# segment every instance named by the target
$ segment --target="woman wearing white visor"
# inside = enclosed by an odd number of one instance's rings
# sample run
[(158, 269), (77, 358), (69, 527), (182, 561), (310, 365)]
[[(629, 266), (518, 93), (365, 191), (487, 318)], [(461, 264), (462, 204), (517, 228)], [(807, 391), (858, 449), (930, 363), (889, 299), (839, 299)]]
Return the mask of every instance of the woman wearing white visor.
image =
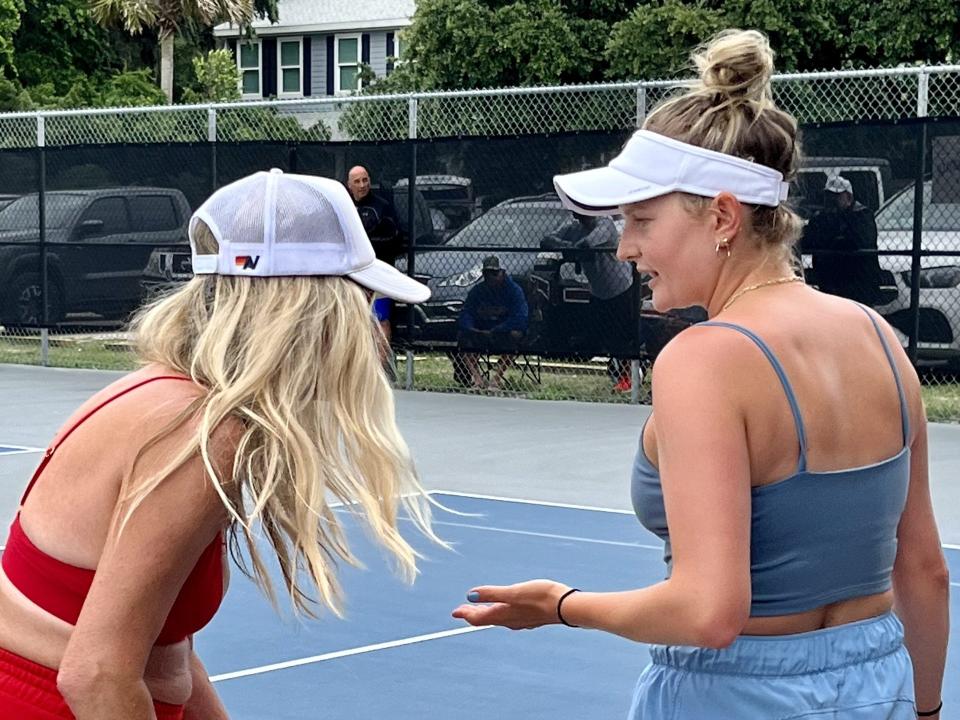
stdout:
[(582, 213), (623, 214), (626, 222), (617, 255), (648, 275), (656, 309), (705, 306), (711, 319), (682, 333), (663, 350), (653, 370), (654, 410), (642, 433), (632, 476), (632, 500), (641, 523), (664, 539), (667, 579), (651, 587), (623, 592), (584, 592), (542, 579), (505, 587), (477, 586), (454, 615), (473, 623), (528, 628), (554, 623), (598, 629), (651, 645), (652, 662), (637, 682), (631, 719), (724, 720), (806, 718), (910, 720), (938, 716), (948, 628), (948, 579), (928, 489), (926, 424), (917, 377), (891, 329), (871, 310), (804, 286), (790, 259), (802, 225), (784, 202), (798, 160), (796, 121), (771, 101), (772, 52), (760, 32), (727, 31), (694, 55), (701, 81), (686, 94), (662, 103), (609, 166), (554, 179), (565, 205)]

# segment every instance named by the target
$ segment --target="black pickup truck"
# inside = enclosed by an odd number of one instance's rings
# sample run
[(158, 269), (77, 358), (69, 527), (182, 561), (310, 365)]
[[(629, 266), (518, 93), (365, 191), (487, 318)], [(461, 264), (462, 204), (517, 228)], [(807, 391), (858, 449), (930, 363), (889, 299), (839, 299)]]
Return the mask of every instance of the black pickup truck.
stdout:
[[(169, 249), (187, 247), (187, 224), (191, 211), (184, 194), (177, 189), (127, 186), (114, 188), (53, 191), (45, 193), (47, 290), (47, 323), (56, 324), (82, 314), (108, 320), (123, 319), (139, 305), (144, 296), (143, 277), (153, 258)], [(0, 210), (0, 325), (27, 327), (43, 324), (42, 269), (38, 194), (28, 194), (14, 200)]]

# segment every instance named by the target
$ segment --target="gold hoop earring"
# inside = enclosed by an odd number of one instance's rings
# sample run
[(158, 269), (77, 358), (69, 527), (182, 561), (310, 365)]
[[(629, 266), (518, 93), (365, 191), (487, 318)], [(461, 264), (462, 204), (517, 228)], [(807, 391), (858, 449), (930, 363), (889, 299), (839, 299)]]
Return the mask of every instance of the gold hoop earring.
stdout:
[(716, 245), (716, 254), (720, 257), (721, 251), (725, 251), (726, 254), (725, 257), (729, 258), (731, 254), (730, 242), (728, 238), (721, 238)]

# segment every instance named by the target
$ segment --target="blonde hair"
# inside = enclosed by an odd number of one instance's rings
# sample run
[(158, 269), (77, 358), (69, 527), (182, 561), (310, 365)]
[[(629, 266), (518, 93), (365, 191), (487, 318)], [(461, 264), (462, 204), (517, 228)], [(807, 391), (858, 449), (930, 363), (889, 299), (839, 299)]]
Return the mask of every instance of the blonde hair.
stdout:
[[(430, 528), (430, 502), (421, 487), (407, 446), (396, 427), (392, 391), (381, 366), (370, 305), (362, 288), (344, 277), (274, 277), (252, 278), (203, 275), (142, 310), (134, 320), (135, 348), (142, 362), (160, 364), (194, 379), (206, 392), (144, 447), (138, 456), (193, 417), (199, 422), (196, 436), (160, 471), (128, 488), (129, 517), (143, 499), (173, 471), (199, 452), (209, 478), (232, 518), (229, 529), (232, 554), (238, 560), (241, 534), (253, 567), (240, 566), (276, 605), (275, 592), (255, 541), (254, 524), (258, 520), (276, 555), (295, 609), (312, 616), (320, 602), (340, 616), (343, 598), (336, 574), (337, 561), (359, 564), (350, 550), (331, 498), (341, 501), (344, 510), (363, 516), (374, 538), (389, 551), (404, 579), (413, 580), (419, 555), (398, 532), (398, 506), (402, 505), (417, 528), (442, 545)], [(210, 438), (225, 421), (238, 424), (236, 450), (230, 476), (219, 477)], [(203, 223), (195, 235), (200, 252), (216, 252), (216, 241)], [(320, 596), (314, 599), (299, 574), (304, 570)]]
[[(797, 122), (791, 115), (779, 109), (773, 101), (770, 81), (773, 70), (774, 53), (765, 35), (758, 31), (730, 29), (721, 32), (692, 53), (691, 59), (699, 73), (699, 78), (686, 93), (663, 101), (646, 118), (644, 128), (687, 143), (747, 159), (780, 171), (788, 182), (795, 177), (800, 155)], [(802, 231), (802, 221), (793, 210), (781, 203), (778, 207), (754, 206), (751, 213), (752, 229), (762, 243), (787, 257)], [(693, 206), (703, 207), (710, 201), (691, 197)]]

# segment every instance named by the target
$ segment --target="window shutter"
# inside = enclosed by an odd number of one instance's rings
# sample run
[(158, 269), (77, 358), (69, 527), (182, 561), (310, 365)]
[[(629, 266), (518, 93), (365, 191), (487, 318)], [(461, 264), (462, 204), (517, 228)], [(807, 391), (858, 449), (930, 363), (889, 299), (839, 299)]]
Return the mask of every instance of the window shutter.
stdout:
[(334, 95), (335, 86), (334, 83), (334, 75), (335, 71), (334, 62), (335, 55), (334, 50), (335, 37), (329, 34), (326, 39), (326, 95)]
[(261, 47), (262, 51), (262, 94), (264, 98), (274, 97), (278, 94), (277, 81), (278, 64), (277, 53), (277, 38), (263, 38)]
[(302, 37), (302, 70), (303, 92), (304, 96), (308, 96), (312, 95), (312, 54), (311, 52), (312, 40), (311, 36), (307, 35)]

